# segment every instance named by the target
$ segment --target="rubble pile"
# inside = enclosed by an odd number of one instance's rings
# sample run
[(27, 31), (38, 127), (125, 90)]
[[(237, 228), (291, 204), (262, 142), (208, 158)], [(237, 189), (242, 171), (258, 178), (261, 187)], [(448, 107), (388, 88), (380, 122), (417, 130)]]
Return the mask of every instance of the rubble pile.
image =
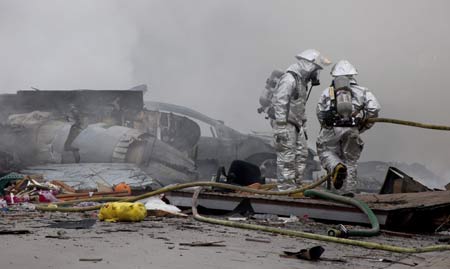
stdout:
[[(212, 228), (199, 222), (207, 222), (235, 228), (252, 229), (268, 232), (265, 238), (250, 238), (245, 234), (245, 242), (272, 244), (274, 233), (383, 250), (390, 249), (399, 252), (447, 250), (450, 246), (434, 246), (412, 249), (409, 245), (395, 246), (389, 245), (389, 236), (416, 238), (418, 246), (421, 239), (416, 233), (429, 233), (443, 242), (448, 238), (450, 226), (450, 191), (428, 188), (396, 168), (388, 167), (376, 172), (388, 172), (383, 184), (367, 172), (368, 180), (361, 180), (365, 194), (345, 193), (346, 197), (328, 193), (321, 197), (310, 194), (324, 191), (305, 190), (280, 196), (281, 186), (271, 179), (275, 177), (275, 151), (268, 138), (257, 134), (246, 135), (226, 126), (222, 122), (185, 107), (155, 102), (143, 102), (142, 93), (126, 91), (83, 91), (47, 92), (22, 91), (8, 97), (4, 110), (0, 111), (0, 226), (0, 234), (32, 236), (35, 231), (56, 228), (56, 233), (46, 233), (45, 238), (52, 240), (75, 239), (66, 229), (92, 230), (96, 233), (90, 239), (98, 238), (102, 233), (132, 233), (148, 229), (166, 228), (176, 222), (178, 232), (194, 230), (200, 232)], [(336, 256), (330, 259), (328, 244), (321, 246), (296, 246), (279, 252), (278, 257), (318, 262), (347, 263), (347, 259)], [(200, 238), (178, 239), (180, 247), (216, 247), (227, 248), (232, 235), (226, 230), (217, 229), (216, 239)], [(309, 148), (306, 182), (321, 175), (315, 152)], [(169, 241), (173, 231), (165, 235), (156, 235), (150, 229), (148, 238)], [(102, 262), (104, 258), (82, 257), (77, 261), (88, 262)], [(325, 190), (326, 176), (312, 184)], [(396, 263), (390, 255), (379, 260), (383, 262)], [(201, 124), (205, 124), (212, 137), (204, 133)], [(350, 238), (357, 236), (367, 237), (367, 241)], [(362, 209), (355, 204), (364, 204), (366, 209), (358, 210), (351, 206)], [(371, 225), (370, 239), (365, 227)], [(327, 200), (324, 196), (341, 198)], [(330, 223), (340, 225), (330, 229)], [(370, 180), (377, 184), (366, 184)], [(222, 216), (212, 218), (214, 214)], [(172, 243), (168, 249), (174, 249)]]
[(0, 186), (4, 186), (0, 191), (3, 197), (0, 201), (4, 205), (27, 203), (49, 203), (79, 199), (85, 197), (103, 197), (110, 196), (117, 197), (126, 196), (130, 194), (128, 191), (116, 191), (112, 190), (108, 192), (100, 191), (96, 190), (94, 191), (78, 190), (68, 185), (62, 181), (45, 179), (42, 175), (23, 175), (15, 173), (10, 173), (0, 179)]

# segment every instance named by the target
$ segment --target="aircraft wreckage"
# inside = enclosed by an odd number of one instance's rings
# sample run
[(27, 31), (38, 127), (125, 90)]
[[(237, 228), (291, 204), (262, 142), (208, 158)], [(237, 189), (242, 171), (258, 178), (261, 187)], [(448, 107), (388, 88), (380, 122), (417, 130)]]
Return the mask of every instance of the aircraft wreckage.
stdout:
[[(194, 219), (209, 223), (268, 232), (382, 250), (391, 249), (398, 252), (411, 253), (450, 249), (447, 245), (435, 245), (419, 248), (400, 247), (346, 238), (354, 236), (375, 236), (381, 232), (404, 235), (408, 232), (435, 232), (448, 229), (449, 191), (434, 191), (394, 168), (389, 168), (388, 174), (379, 194), (359, 195), (354, 199), (319, 190), (304, 190), (301, 196), (296, 193), (272, 191), (272, 184), (263, 181), (273, 172), (274, 152), (267, 137), (254, 134), (242, 134), (219, 121), (187, 108), (170, 104), (151, 102), (143, 103), (143, 91), (108, 91), (76, 90), (71, 91), (20, 91), (16, 94), (0, 95), (0, 125), (0, 173), (7, 175), (0, 178), (5, 199), (9, 205), (38, 201), (33, 210), (46, 211), (76, 212), (103, 209), (102, 205), (88, 205), (81, 207), (66, 207), (64, 203), (71, 203), (95, 199), (124, 199), (129, 202), (150, 198), (156, 194), (165, 193), (165, 200), (181, 208), (191, 208)], [(339, 223), (336, 227), (330, 227), (325, 235), (253, 224), (247, 216), (284, 216), (300, 223), (300, 218), (322, 222)], [(244, 216), (244, 222), (206, 217), (197, 211), (197, 206), (204, 212), (229, 212)], [(311, 151), (308, 166), (310, 174), (320, 168), (313, 158), (315, 152)], [(145, 200), (145, 208), (151, 212), (155, 208), (151, 200)], [(371, 229), (356, 229), (348, 224), (370, 225)], [(252, 164), (241, 170), (238, 164), (244, 160)], [(194, 193), (187, 187), (208, 186), (208, 189), (197, 188)], [(312, 185), (325, 183), (328, 177), (324, 177)], [(244, 182), (247, 178), (259, 182)], [(8, 173), (19, 170), (22, 174)], [(138, 220), (146, 218), (144, 213)]]
[[(14, 169), (46, 164), (95, 163), (133, 163), (161, 185), (211, 178), (220, 166), (228, 167), (233, 160), (241, 159), (260, 166), (267, 177), (275, 176), (275, 154), (269, 138), (263, 136), (243, 134), (225, 125), (221, 122), (188, 108), (164, 103), (148, 102), (144, 105), (142, 89), (145, 85), (129, 90), (85, 90), (51, 91), (26, 90), (11, 94), (0, 95), (0, 104), (2, 108), (0, 115), (0, 159), (2, 172), (6, 173)], [(310, 176), (320, 168), (314, 157), (314, 152), (310, 149), (309, 171)]]

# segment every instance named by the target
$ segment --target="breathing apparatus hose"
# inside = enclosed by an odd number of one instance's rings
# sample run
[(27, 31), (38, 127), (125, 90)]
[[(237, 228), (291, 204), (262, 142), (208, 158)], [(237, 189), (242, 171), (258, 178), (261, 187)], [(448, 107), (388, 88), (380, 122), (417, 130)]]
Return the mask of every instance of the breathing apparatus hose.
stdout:
[(446, 131), (450, 131), (450, 126), (437, 125), (420, 123), (419, 122), (409, 121), (396, 119), (386, 118), (370, 118), (365, 121), (368, 123), (389, 123), (393, 124), (402, 125), (420, 128), (437, 130)]
[[(372, 242), (342, 238), (311, 233), (266, 226), (231, 221), (201, 216), (197, 210), (198, 196), (202, 188), (195, 190), (192, 200), (192, 212), (195, 219), (203, 222), (236, 228), (248, 229), (291, 236), (315, 240), (337, 243), (361, 247), (369, 249), (375, 249), (393, 252), (404, 253), (420, 253), (438, 251), (446, 251), (450, 250), (450, 245), (434, 245), (416, 248), (408, 247), (403, 247)], [(315, 192), (314, 195), (318, 195)]]

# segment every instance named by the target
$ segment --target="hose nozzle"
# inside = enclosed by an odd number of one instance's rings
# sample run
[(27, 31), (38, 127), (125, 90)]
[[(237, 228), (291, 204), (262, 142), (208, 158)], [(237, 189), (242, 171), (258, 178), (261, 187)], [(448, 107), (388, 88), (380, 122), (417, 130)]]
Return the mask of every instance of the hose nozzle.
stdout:
[(348, 230), (344, 225), (340, 224), (337, 228), (338, 229), (330, 228), (327, 233), (328, 235), (329, 236), (343, 238), (348, 238)]

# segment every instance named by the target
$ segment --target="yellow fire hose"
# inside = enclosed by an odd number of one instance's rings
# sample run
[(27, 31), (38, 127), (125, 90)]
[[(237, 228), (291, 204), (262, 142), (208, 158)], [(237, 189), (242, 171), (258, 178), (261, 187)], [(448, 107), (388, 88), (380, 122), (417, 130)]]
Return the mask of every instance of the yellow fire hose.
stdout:
[[(67, 202), (56, 203), (49, 206), (36, 206), (36, 209), (43, 211), (79, 212), (98, 210), (102, 206), (94, 206), (78, 208), (71, 207), (62, 208), (58, 206), (63, 206), (81, 202), (98, 201), (117, 201), (132, 202), (166, 192), (192, 187), (206, 186), (222, 188), (264, 195), (290, 195), (303, 192), (305, 190), (314, 188), (320, 185), (327, 180), (327, 176), (312, 184), (312, 185), (289, 191), (265, 191), (226, 184), (214, 182), (194, 182), (167, 186), (157, 190), (139, 196), (128, 198), (106, 197), (81, 199)], [(388, 123), (435, 130), (450, 131), (450, 126), (435, 125), (403, 120), (387, 118), (370, 118), (365, 121), (368, 123)]]
[[(238, 228), (257, 230), (273, 233), (310, 239), (356, 246), (365, 248), (382, 250), (394, 252), (407, 253), (418, 253), (450, 250), (450, 245), (436, 245), (418, 248), (409, 248), (351, 239), (340, 238), (304, 232), (257, 225), (210, 218), (199, 215), (196, 207), (198, 195), (201, 189), (197, 189), (193, 198), (193, 205), (192, 209), (194, 218), (199, 221), (215, 224)], [(119, 198), (107, 197), (106, 200), (133, 202), (139, 200), (163, 193), (191, 187), (216, 187), (230, 189), (237, 191), (249, 192), (264, 195), (287, 195), (300, 193), (318, 186), (325, 182), (329, 176), (327, 175), (320, 180), (310, 185), (290, 191), (264, 191), (243, 187), (214, 182), (196, 182), (180, 184), (165, 187), (142, 195), (129, 198)], [(102, 206), (94, 206), (78, 208), (74, 207), (61, 207), (49, 205), (50, 206), (36, 206), (36, 209), (43, 211), (78, 212), (97, 210)], [(104, 201), (106, 198), (92, 198), (74, 201), (58, 203), (55, 205), (66, 205), (86, 201)]]
[[(374, 249), (402, 253), (421, 253), (437, 251), (446, 251), (450, 250), (450, 245), (434, 245), (416, 248), (408, 247), (404, 247), (365, 241), (341, 238), (310, 233), (278, 228), (230, 221), (206, 217), (200, 215), (197, 210), (197, 206), (198, 196), (201, 190), (199, 189), (195, 191), (192, 201), (192, 210), (194, 218), (197, 220), (209, 223), (238, 228), (262, 231), (273, 233), (310, 239), (356, 246), (370, 249)], [(415, 122), (395, 119), (383, 118), (372, 118), (367, 120), (368, 123), (388, 123), (435, 130), (450, 131), (450, 126), (446, 126), (426, 124)]]
[(192, 200), (192, 212), (195, 219), (204, 222), (237, 228), (247, 229), (279, 234), (304, 238), (308, 239), (324, 241), (349, 245), (371, 249), (375, 249), (401, 253), (420, 253), (438, 251), (445, 251), (450, 250), (450, 245), (435, 245), (416, 248), (404, 247), (365, 241), (341, 238), (305, 232), (291, 230), (272, 227), (253, 224), (243, 223), (225, 220), (206, 217), (200, 215), (197, 210), (197, 206), (198, 196), (202, 188), (195, 190)]
[(329, 176), (327, 175), (319, 180), (309, 185), (292, 190), (282, 191), (271, 191), (261, 190), (244, 187), (222, 183), (206, 181), (202, 181), (170, 185), (141, 195), (128, 198), (118, 197), (103, 197), (82, 199), (65, 202), (56, 203), (43, 206), (44, 205), (37, 205), (35, 209), (42, 211), (76, 212), (81, 212), (97, 210), (101, 208), (101, 205), (84, 207), (59, 207), (82, 202), (105, 201), (112, 201), (133, 202), (171, 191), (194, 187), (214, 187), (226, 189), (263, 195), (272, 195), (285, 196), (302, 193), (306, 190), (315, 188), (328, 180)]
[[(434, 245), (425, 247), (415, 248), (402, 247), (371, 242), (341, 238), (297, 231), (244, 223), (235, 222), (205, 217), (199, 215), (196, 208), (198, 196), (202, 188), (195, 190), (192, 209), (195, 220), (232, 227), (264, 231), (274, 233), (311, 239), (357, 246), (365, 248), (382, 250), (403, 253), (421, 253), (426, 252), (450, 250), (450, 245)], [(132, 202), (143, 199), (163, 193), (193, 187), (215, 187), (263, 195), (290, 195), (304, 192), (306, 190), (314, 188), (328, 180), (329, 174), (320, 180), (310, 185), (290, 191), (266, 191), (215, 182), (193, 182), (167, 186), (157, 190), (138, 196), (127, 198), (108, 197), (104, 198), (90, 198), (52, 204), (47, 206), (36, 205), (36, 210), (47, 211), (74, 212), (82, 212), (96, 210), (100, 209), (102, 205), (85, 207), (59, 207), (81, 202), (96, 201), (115, 201)], [(450, 127), (437, 125), (425, 124), (409, 121), (385, 118), (372, 118), (367, 120), (368, 123), (375, 123), (380, 122), (410, 126), (420, 128), (432, 129), (437, 130), (450, 131)]]
[(427, 124), (416, 122), (403, 120), (387, 118), (370, 118), (365, 121), (368, 123), (389, 123), (398, 125), (402, 125), (420, 128), (430, 129), (437, 130), (446, 131), (450, 131), (450, 126), (437, 125)]

